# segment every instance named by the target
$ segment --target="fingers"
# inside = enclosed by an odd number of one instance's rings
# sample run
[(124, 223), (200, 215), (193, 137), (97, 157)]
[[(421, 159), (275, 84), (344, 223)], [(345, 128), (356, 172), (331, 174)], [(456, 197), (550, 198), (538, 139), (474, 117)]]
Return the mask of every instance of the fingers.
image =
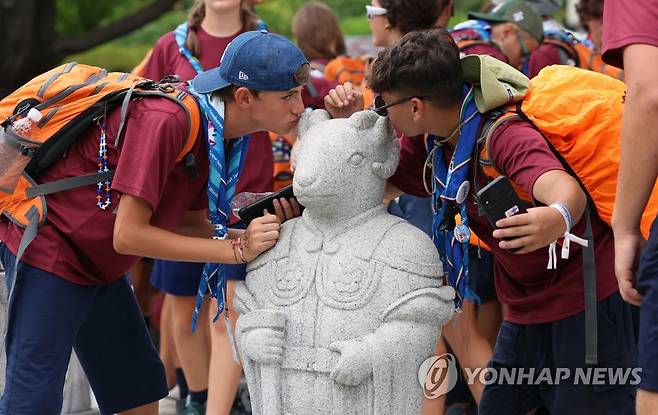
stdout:
[(279, 199), (274, 201), (274, 205), (275, 213), (281, 222), (288, 220), (301, 215), (301, 210), (298, 203), (294, 197), (288, 200), (284, 198)]
[(507, 241), (499, 241), (499, 247), (506, 250), (515, 249), (521, 249), (514, 253), (526, 253), (531, 252), (539, 248), (537, 247), (533, 249), (534, 245), (534, 238), (530, 236), (526, 236), (517, 238)]
[(266, 209), (263, 212), (263, 216), (260, 217), (253, 220), (252, 223), (256, 222), (256, 223), (260, 224), (275, 223), (280, 223), (280, 221), (277, 215), (269, 213)]
[(335, 88), (329, 91), (324, 100), (326, 109), (331, 114), (333, 118), (346, 118), (352, 115), (353, 113), (363, 109), (363, 94), (350, 83), (348, 82), (342, 85), (339, 85)]
[(520, 214), (514, 215), (508, 218), (502, 219), (496, 222), (496, 228), (505, 228), (509, 227), (526, 225), (532, 223), (532, 216), (528, 213)]
[(625, 270), (616, 270), (617, 278), (620, 292), (624, 301), (639, 307), (642, 301), (642, 296), (637, 290), (634, 285), (634, 275), (632, 270), (627, 269)]
[(533, 229), (527, 225), (520, 226), (515, 226), (498, 229), (494, 230), (493, 234), (492, 234), (494, 238), (500, 239), (507, 238), (512, 238), (529, 235), (533, 233)]
[(294, 217), (297, 217), (301, 215), (301, 207), (298, 202), (296, 198), (291, 198), (289, 201), (291, 207), (294, 214)]

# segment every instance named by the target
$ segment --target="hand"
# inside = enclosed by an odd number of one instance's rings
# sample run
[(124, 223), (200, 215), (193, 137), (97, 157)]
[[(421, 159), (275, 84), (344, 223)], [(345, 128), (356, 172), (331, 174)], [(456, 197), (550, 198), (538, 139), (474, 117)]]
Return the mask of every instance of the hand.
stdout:
[(299, 204), (295, 198), (287, 199), (281, 198), (273, 201), (274, 206), (275, 214), (281, 223), (301, 215), (301, 209)]
[(547, 246), (565, 234), (566, 228), (566, 224), (564, 218), (557, 209), (549, 207), (529, 208), (526, 214), (518, 214), (511, 217), (500, 220), (495, 224), (497, 228), (493, 233), (493, 237), (498, 239), (509, 238), (514, 238), (508, 241), (500, 241), (498, 246), (502, 249), (508, 249), (522, 248), (516, 254), (525, 254)]
[(283, 357), (284, 333), (285, 332), (271, 328), (257, 328), (246, 333), (242, 342), (242, 354), (255, 362), (263, 364), (275, 364), (280, 365)]
[(634, 305), (639, 306), (642, 300), (642, 297), (635, 287), (635, 277), (641, 252), (646, 242), (641, 234), (639, 230), (632, 232), (623, 232), (616, 229), (614, 233), (615, 251), (615, 273), (618, 283), (621, 296), (627, 302)]
[(267, 212), (267, 210), (264, 210), (264, 216), (252, 220), (241, 238), (241, 246), (245, 260), (249, 263), (259, 255), (274, 246), (279, 237), (280, 221), (278, 217)]
[(344, 83), (346, 84), (339, 85), (327, 94), (324, 99), (325, 108), (333, 118), (348, 118), (353, 114), (364, 109), (363, 94), (349, 82)]
[(356, 340), (336, 341), (328, 345), (330, 350), (341, 354), (340, 359), (330, 374), (330, 378), (335, 382), (350, 386), (355, 386), (360, 384), (368, 378), (372, 372), (371, 356), (372, 352), (365, 340), (361, 339)]

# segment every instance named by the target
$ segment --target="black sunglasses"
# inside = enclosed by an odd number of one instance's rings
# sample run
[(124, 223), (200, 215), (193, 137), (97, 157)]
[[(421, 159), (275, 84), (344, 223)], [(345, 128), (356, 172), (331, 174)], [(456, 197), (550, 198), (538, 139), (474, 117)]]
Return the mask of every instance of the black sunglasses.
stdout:
[(422, 100), (429, 100), (432, 98), (428, 96), (413, 96), (402, 99), (386, 105), (386, 103), (381, 95), (378, 95), (374, 97), (372, 110), (382, 117), (388, 116), (388, 108), (398, 105), (411, 100), (415, 98)]

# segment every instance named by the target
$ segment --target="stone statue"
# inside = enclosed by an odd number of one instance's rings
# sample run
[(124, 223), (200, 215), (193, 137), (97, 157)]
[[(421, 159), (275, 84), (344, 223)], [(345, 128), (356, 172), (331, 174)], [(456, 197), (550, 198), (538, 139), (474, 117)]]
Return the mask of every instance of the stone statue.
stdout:
[(293, 184), (296, 197), (306, 208), (302, 216), (284, 223), (276, 246), (249, 264), (246, 282), (235, 287), (234, 307), (241, 314), (236, 327), (237, 341), (251, 396), (253, 414), (269, 415), (328, 414), (342, 415), (357, 414), (395, 415), (419, 413), (422, 397), (418, 374), (421, 363), (432, 355), (441, 327), (452, 317), (454, 290), (441, 284), (442, 269), (436, 248), (426, 234), (401, 219), (388, 214), (382, 202), (386, 179), (394, 173), (399, 159), (399, 145), (387, 120), (370, 111), (357, 113), (347, 119), (331, 119), (326, 111), (318, 110), (304, 116), (300, 122), (297, 161)]

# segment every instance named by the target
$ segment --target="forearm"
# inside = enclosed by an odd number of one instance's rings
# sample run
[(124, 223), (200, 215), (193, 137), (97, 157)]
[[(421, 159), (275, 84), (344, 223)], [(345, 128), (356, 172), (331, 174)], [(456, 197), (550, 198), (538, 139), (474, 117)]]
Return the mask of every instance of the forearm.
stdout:
[[(209, 220), (205, 218), (205, 211), (202, 218), (197, 217), (193, 220), (181, 223), (173, 232), (181, 235), (202, 238), (211, 238), (213, 234), (213, 227)], [(234, 239), (244, 234), (245, 230), (243, 229), (235, 229), (229, 228), (228, 233), (228, 239)]]
[(582, 216), (587, 204), (587, 199), (578, 182), (566, 172), (558, 170), (554, 170), (543, 174), (536, 180), (533, 190), (533, 195), (535, 199), (548, 206), (552, 204), (559, 203), (566, 207), (571, 215), (574, 225), (578, 222)]
[[(624, 54), (625, 72), (627, 83), (627, 91), (622, 122), (620, 170), (612, 225), (615, 230), (626, 231), (639, 231), (641, 217), (654, 185), (658, 171), (658, 130), (655, 125), (658, 114), (658, 93), (655, 88), (658, 81), (658, 77), (655, 73), (655, 66), (648, 60), (651, 53), (658, 61), (658, 48), (645, 45), (634, 45), (628, 47)], [(652, 63), (658, 63), (655, 59)]]
[(231, 264), (237, 263), (235, 254), (230, 240), (214, 240), (209, 236), (204, 238), (183, 235), (172, 232), (150, 225), (146, 225), (138, 228), (132, 227), (125, 227), (115, 231), (114, 240), (114, 247), (117, 252), (122, 254), (178, 261), (195, 262), (209, 262)]

